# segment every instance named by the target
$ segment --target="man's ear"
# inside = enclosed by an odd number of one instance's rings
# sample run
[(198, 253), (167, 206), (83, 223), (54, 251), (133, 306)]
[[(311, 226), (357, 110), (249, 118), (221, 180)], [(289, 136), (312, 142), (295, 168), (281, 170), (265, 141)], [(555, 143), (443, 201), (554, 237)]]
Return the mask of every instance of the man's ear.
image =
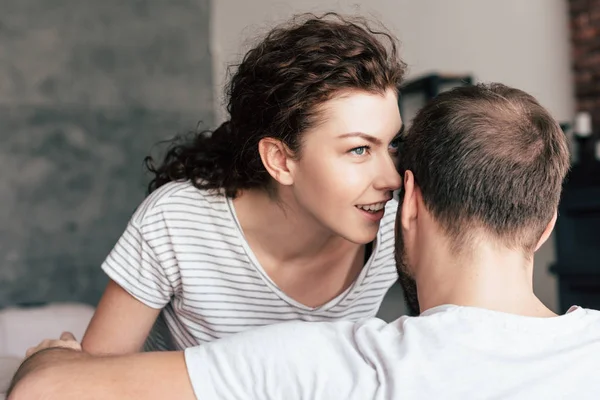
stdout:
[(418, 208), (414, 175), (410, 170), (404, 171), (403, 180), (403, 189), (404, 195), (402, 199), (401, 210), (401, 223), (402, 229), (407, 230), (417, 217), (418, 212)]
[(537, 244), (535, 250), (536, 251), (547, 241), (551, 234), (555, 226), (557, 219), (557, 212), (555, 211), (553, 216), (552, 218), (546, 227)]
[(261, 159), (264, 166), (273, 179), (283, 185), (289, 185), (293, 184), (293, 175), (291, 170), (293, 158), (292, 157), (293, 155), (291, 151), (282, 141), (271, 137), (267, 137), (259, 140), (258, 148)]

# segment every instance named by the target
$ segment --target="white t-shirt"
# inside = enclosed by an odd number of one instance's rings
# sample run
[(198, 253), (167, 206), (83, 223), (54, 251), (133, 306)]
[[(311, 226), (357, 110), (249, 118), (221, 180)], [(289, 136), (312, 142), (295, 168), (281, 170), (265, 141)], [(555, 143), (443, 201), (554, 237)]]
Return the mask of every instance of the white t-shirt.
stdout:
[(370, 256), (355, 282), (343, 293), (322, 306), (309, 308), (287, 296), (266, 274), (245, 239), (236, 216), (231, 199), (217, 193), (197, 189), (188, 182), (171, 182), (151, 193), (137, 209), (122, 236), (101, 267), (110, 278), (139, 300), (150, 307), (163, 309), (146, 346), (147, 350), (182, 349), (201, 344), (255, 327), (294, 320), (315, 321), (358, 320), (375, 316), (388, 289), (397, 279), (394, 255), (394, 222), (398, 203), (394, 200), (388, 203)]
[(434, 308), (417, 317), (402, 317), (389, 325), (376, 318), (361, 322), (309, 323), (296, 322), (261, 328), (195, 348), (187, 349), (185, 353), (187, 368), (198, 400), (257, 399), (365, 400), (382, 399), (600, 399), (600, 312), (574, 307), (567, 314), (552, 318), (525, 317), (476, 308), (449, 305)]

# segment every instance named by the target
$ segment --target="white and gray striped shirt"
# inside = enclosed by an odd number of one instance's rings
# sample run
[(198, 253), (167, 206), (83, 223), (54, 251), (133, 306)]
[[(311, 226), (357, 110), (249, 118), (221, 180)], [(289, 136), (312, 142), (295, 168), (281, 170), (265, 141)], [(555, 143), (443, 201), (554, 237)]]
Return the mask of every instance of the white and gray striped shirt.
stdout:
[(184, 349), (251, 328), (292, 320), (316, 321), (353, 320), (374, 317), (387, 290), (397, 279), (394, 255), (394, 223), (397, 206), (396, 200), (389, 201), (370, 257), (356, 280), (346, 291), (322, 306), (310, 308), (292, 299), (279, 289), (263, 270), (245, 239), (236, 216), (231, 199), (214, 192), (196, 189), (190, 182), (171, 182), (151, 193), (138, 208), (129, 222), (125, 231), (101, 267), (110, 278), (133, 296), (148, 306), (163, 309), (146, 344), (146, 349)]

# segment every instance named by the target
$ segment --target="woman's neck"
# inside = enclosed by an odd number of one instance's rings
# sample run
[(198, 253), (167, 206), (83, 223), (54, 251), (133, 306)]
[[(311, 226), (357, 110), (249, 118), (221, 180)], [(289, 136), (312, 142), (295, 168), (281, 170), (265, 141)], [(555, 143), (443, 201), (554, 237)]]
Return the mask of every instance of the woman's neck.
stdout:
[(247, 191), (233, 201), (236, 213), (248, 244), (265, 272), (282, 291), (295, 300), (309, 307), (316, 307), (326, 303), (345, 291), (356, 279), (364, 265), (365, 251), (364, 246), (350, 242), (329, 232), (310, 215), (300, 212), (301, 208), (288, 200), (282, 203), (270, 197), (266, 193), (257, 191)]
[(360, 246), (350, 242), (326, 229), (311, 215), (305, 211), (291, 198), (275, 198), (263, 190), (246, 190), (233, 201), (236, 214), (245, 236), (253, 250), (268, 254), (272, 258), (282, 263), (286, 263), (317, 258), (321, 255), (346, 251)]

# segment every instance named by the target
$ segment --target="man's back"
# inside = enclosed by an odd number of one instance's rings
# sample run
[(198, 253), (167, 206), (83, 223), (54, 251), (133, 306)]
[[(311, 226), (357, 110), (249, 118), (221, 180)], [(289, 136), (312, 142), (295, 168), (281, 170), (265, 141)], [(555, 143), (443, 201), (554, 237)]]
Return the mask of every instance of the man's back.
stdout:
[(191, 379), (197, 395), (207, 398), (235, 398), (235, 393), (246, 393), (247, 398), (328, 399), (464, 399), (468, 398), (487, 399), (596, 399), (600, 397), (600, 312), (575, 307), (563, 316), (551, 318), (531, 318), (470, 307), (440, 306), (425, 312), (419, 317), (403, 317), (388, 325), (379, 320), (370, 320), (363, 323), (284, 324), (250, 332), (243, 340), (235, 337), (187, 351), (186, 357)]
[(389, 378), (394, 379), (396, 392), (390, 398), (512, 398), (532, 399), (567, 398), (571, 399), (600, 398), (600, 379), (596, 379), (600, 371), (600, 312), (573, 307), (566, 315), (553, 318), (531, 318), (468, 307), (441, 306), (424, 312), (420, 318), (403, 318), (392, 324), (403, 337), (395, 344), (387, 344), (384, 361), (392, 374)]

